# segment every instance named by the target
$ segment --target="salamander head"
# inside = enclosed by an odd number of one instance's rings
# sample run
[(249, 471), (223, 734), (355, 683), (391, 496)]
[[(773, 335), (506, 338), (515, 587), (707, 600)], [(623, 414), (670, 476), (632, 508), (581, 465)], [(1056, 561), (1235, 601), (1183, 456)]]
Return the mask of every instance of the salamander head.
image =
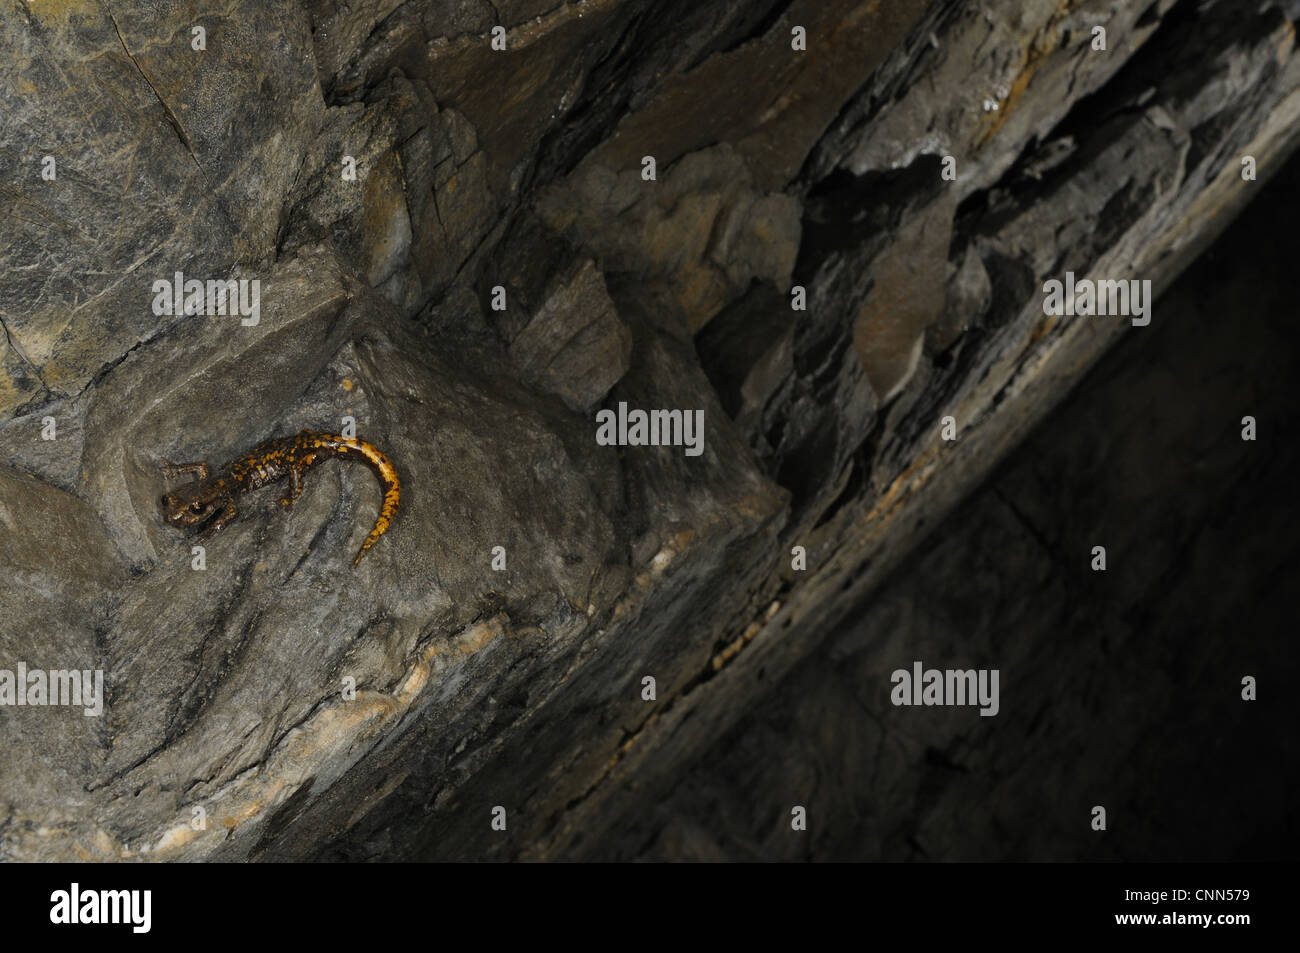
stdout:
[(223, 508), (228, 501), (229, 493), (228, 489), (216, 481), (207, 480), (173, 490), (162, 497), (161, 502), (165, 519), (171, 525), (184, 528), (195, 526), (203, 522)]

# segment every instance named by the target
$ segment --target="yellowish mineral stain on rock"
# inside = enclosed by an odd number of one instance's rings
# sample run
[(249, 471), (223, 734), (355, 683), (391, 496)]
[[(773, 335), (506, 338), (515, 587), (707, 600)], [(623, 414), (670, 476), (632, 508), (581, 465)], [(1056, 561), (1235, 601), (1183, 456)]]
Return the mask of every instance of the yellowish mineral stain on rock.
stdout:
[(895, 240), (873, 264), (876, 282), (854, 323), (854, 346), (879, 404), (884, 404), (900, 392), (915, 371), (921, 358), (925, 329), (942, 317), (945, 303), (946, 264), (956, 200), (947, 192), (900, 230)]
[(72, 14), (77, 13), (84, 15), (91, 15), (94, 6), (84, 0), (24, 0), (26, 6), (31, 13), (47, 26), (56, 25), (67, 25)]
[[(294, 731), (258, 766), (230, 781), (223, 789), (200, 801), (209, 811), (209, 822), (204, 829), (194, 829), (190, 804), (182, 806), (178, 819), (150, 844), (136, 850), (101, 829), (93, 834), (89, 847), (74, 841), (69, 848), (83, 860), (126, 859), (178, 860), (187, 858), (183, 848), (202, 839), (226, 840), (235, 830), (268, 814), (320, 772), (321, 764), (331, 764), (341, 776), (370, 746), (371, 742), (405, 713), (429, 683), (431, 676), (443, 667), (473, 656), (499, 637), (510, 635), (503, 615), (468, 628), (450, 641), (428, 645), (393, 696), (377, 692), (359, 692), (354, 700), (323, 709)], [(71, 831), (39, 827), (35, 835), (43, 837), (69, 837)]]

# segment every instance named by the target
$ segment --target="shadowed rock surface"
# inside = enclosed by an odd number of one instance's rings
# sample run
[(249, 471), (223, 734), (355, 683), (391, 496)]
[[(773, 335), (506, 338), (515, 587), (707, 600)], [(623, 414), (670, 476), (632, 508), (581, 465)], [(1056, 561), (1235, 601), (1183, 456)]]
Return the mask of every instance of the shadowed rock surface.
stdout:
[[(1045, 317), (1041, 286), (1066, 272), (1172, 282), (1284, 162), (1300, 135), (1294, 2), (1094, 2), (547, 0), (364, 3), (92, 4), (69, 0), (0, 10), (0, 137), (6, 151), (0, 224), (0, 667), (103, 669), (103, 716), (58, 707), (0, 709), (0, 853), (18, 859), (567, 858), (600, 854), (855, 606), (860, 606), (927, 530), (987, 475), (1116, 339), (1148, 333), (1122, 317)], [(354, 571), (348, 565), (380, 502), (370, 473), (334, 461), (311, 469), (297, 505), (276, 507), (277, 488), (240, 499), (241, 518), (206, 545), (206, 569), (192, 569), (190, 544), (160, 519), (161, 458), (222, 464), (270, 437), (349, 424), (398, 465), (404, 494), (395, 524)], [(597, 446), (594, 411), (619, 406), (704, 411), (702, 455), (674, 446)], [(260, 316), (155, 313), (153, 283), (188, 277), (260, 281)], [(507, 808), (508, 833), (491, 830), (494, 806)], [(943, 416), (955, 418), (959, 440), (939, 440)]]
[[(1295, 252), (1290, 233), (1300, 209), (1300, 159), (1294, 158), (1248, 210), (1160, 301), (1150, 334), (1117, 345), (977, 493), (933, 526), (915, 554), (682, 775), (668, 797), (608, 834), (590, 853), (603, 859), (688, 860), (1202, 861), (1291, 859), (1298, 843), (1294, 806), (1300, 794), (1300, 743), (1285, 727), (1300, 666), (1290, 644), (1300, 516), (1292, 500), (1300, 430), (1294, 373), (1300, 346), (1286, 275)], [(984, 719), (972, 708), (908, 708), (890, 704), (891, 672), (917, 661), (939, 668), (993, 667), (1000, 669), (1000, 712)], [(789, 812), (796, 803), (808, 809), (807, 832), (792, 832)], [(1257, 702), (1241, 700), (1241, 679), (1250, 674), (1262, 686)], [(1107, 832), (1090, 829), (1092, 806), (1108, 808)], [(1091, 548), (1106, 545), (1107, 570), (1092, 572)], [(1241, 438), (1246, 414), (1261, 428), (1254, 443)]]

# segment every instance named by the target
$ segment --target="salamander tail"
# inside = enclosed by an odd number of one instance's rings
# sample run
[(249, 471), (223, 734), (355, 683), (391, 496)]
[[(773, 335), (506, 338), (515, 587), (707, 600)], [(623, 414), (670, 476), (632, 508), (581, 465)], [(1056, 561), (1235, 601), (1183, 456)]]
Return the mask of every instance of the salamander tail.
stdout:
[(343, 441), (348, 448), (364, 457), (367, 463), (374, 469), (380, 480), (384, 495), (380, 512), (374, 527), (360, 548), (353, 562), (354, 568), (364, 555), (388, 529), (396, 515), (400, 504), (401, 486), (396, 469), (388, 458), (373, 445), (365, 441), (353, 438)]

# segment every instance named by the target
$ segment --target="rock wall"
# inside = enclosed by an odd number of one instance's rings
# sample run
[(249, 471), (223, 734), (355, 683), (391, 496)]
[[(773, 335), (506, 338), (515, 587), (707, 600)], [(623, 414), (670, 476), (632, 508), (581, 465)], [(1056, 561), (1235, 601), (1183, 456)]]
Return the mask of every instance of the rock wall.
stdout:
[[(1125, 319), (1045, 316), (1040, 287), (1068, 271), (1170, 283), (1278, 167), (1300, 138), (1293, 2), (1096, 2), (555, 0), (103, 4), (40, 1), (0, 10), (0, 138), (6, 145), (0, 226), (0, 668), (102, 671), (102, 713), (88, 718), (70, 707), (7, 707), (0, 718), (0, 852), (21, 859), (561, 858), (580, 855), (622, 818), (641, 811), (885, 577), (933, 522), (979, 482), (1115, 339), (1145, 332)], [(202, 564), (160, 513), (161, 459), (223, 463), (272, 437), (352, 425), (399, 467), (404, 496), (394, 525), (354, 571), (348, 565), (380, 501), (368, 472), (336, 462), (313, 467), (293, 508), (274, 506), (275, 489), (240, 499), (240, 518), (206, 545)], [(704, 414), (703, 449), (598, 443), (599, 415), (622, 407)], [(192, 279), (236, 283), (241, 309), (166, 291)]]
[[(1098, 862), (1201, 862), (1289, 860), (1300, 841), (1293, 806), (1300, 795), (1300, 745), (1289, 730), (1290, 686), (1300, 675), (1290, 638), (1299, 518), (1292, 500), (1300, 433), (1295, 374), (1300, 345), (1286, 276), (1294, 253), (1290, 233), (1300, 209), (1300, 160), (1293, 158), (1234, 224), (1159, 300), (1156, 314), (1171, 316), (1114, 347), (980, 489), (934, 526), (912, 556), (679, 777), (667, 798), (610, 828), (589, 854), (603, 859)], [(981, 718), (975, 708), (894, 706), (892, 673), (918, 660), (938, 669), (990, 666), (1000, 671), (999, 714)], [(807, 831), (791, 830), (792, 804), (807, 810)], [(1106, 571), (1093, 571), (1092, 546), (1106, 546)], [(1107, 829), (1093, 830), (1092, 809), (1107, 808)], [(1256, 700), (1242, 699), (1246, 677), (1256, 680)], [(1255, 439), (1243, 440), (1246, 416), (1254, 420)]]

